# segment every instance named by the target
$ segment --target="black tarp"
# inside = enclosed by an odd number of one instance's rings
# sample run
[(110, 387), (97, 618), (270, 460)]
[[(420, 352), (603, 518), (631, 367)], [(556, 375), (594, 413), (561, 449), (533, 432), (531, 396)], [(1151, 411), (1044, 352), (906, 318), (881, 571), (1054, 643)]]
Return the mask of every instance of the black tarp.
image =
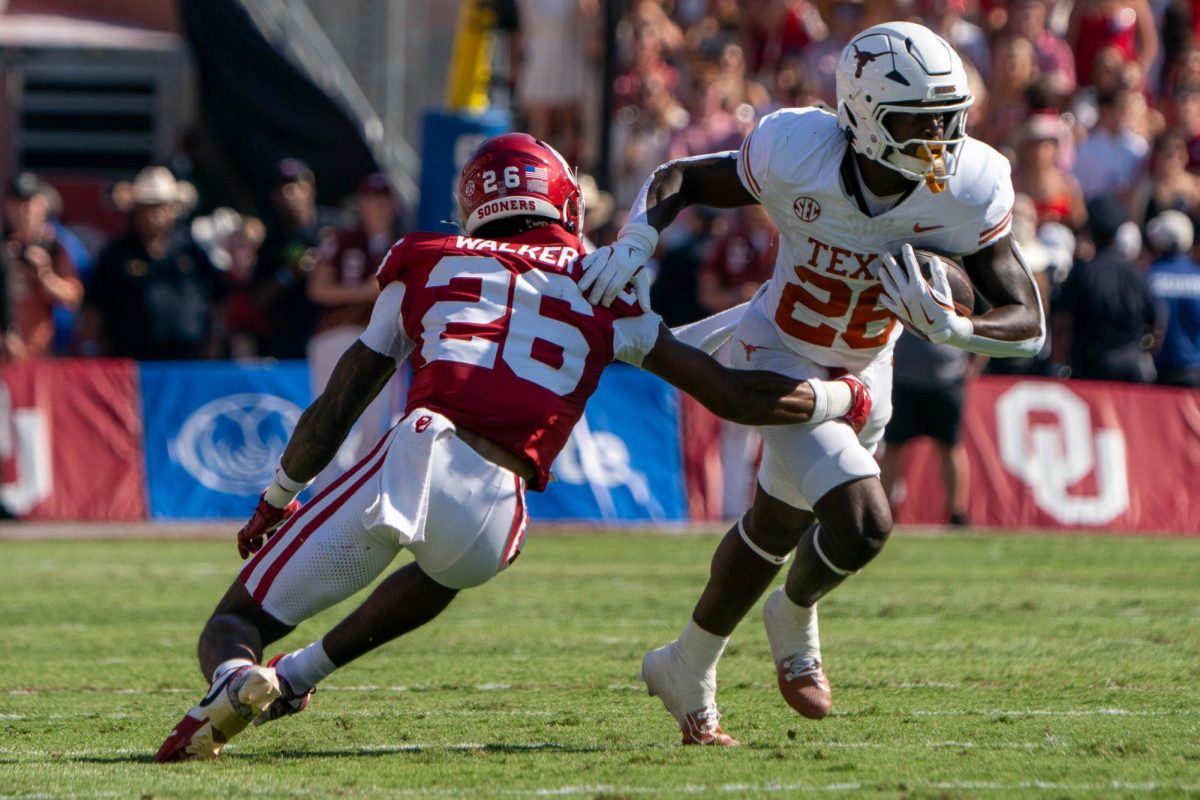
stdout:
[(379, 168), (356, 123), (319, 87), (271, 45), (237, 0), (179, 0), (180, 15), (199, 78), (199, 124), (191, 147), (204, 206), (229, 205), (270, 218), (270, 196), (277, 162), (286, 156), (306, 160), (316, 173), (319, 202), (333, 205), (355, 189), (362, 177)]

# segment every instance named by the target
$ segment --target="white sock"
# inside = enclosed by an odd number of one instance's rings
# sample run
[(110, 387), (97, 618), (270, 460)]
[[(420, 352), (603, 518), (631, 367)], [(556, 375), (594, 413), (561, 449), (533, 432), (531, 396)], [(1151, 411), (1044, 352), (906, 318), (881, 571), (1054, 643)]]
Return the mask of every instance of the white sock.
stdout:
[(696, 675), (704, 675), (710, 670), (714, 670), (729, 640), (728, 637), (722, 637), (704, 630), (690, 619), (677, 640), (679, 653), (687, 667)]
[(212, 683), (215, 684), (229, 671), (245, 666), (255, 664), (251, 660), (243, 658), (234, 658), (221, 663), (214, 669), (212, 677)]
[(277, 662), (275, 668), (278, 674), (285, 679), (295, 694), (303, 694), (337, 669), (323, 649), (322, 641), (318, 640), (306, 647), (286, 655)]
[(776, 663), (797, 654), (807, 657), (820, 658), (820, 647), (817, 606), (803, 607), (793, 602), (787, 595), (782, 586), (770, 596), (763, 612), (770, 617), (770, 625), (777, 634), (769, 637), (772, 648), (772, 656)]

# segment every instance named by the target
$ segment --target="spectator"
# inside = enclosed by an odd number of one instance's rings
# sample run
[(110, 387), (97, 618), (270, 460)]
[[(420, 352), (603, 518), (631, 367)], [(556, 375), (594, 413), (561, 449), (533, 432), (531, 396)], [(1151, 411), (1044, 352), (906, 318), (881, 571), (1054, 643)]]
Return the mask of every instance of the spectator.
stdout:
[(986, 81), (990, 74), (991, 60), (987, 38), (982, 28), (963, 17), (967, 9), (967, 0), (925, 0), (920, 4), (923, 8), (922, 17), (927, 25), (952, 45), (960, 55), (969, 60)]
[(1047, 27), (1048, 7), (1046, 0), (1016, 0), (1011, 7), (1009, 25), (1012, 32), (1031, 41), (1034, 47), (1036, 67), (1043, 79), (1049, 80), (1057, 93), (1066, 96), (1076, 89), (1076, 75), (1074, 55), (1066, 42)]
[(619, 110), (613, 125), (613, 151), (615, 155), (615, 201), (620, 208), (628, 208), (636, 198), (647, 174), (667, 159), (668, 147), (673, 136), (687, 125), (688, 114), (662, 80), (655, 78), (643, 82), (638, 102), (628, 104)]
[(1143, 166), (1149, 147), (1146, 140), (1121, 126), (1118, 111), (1116, 95), (1106, 94), (1098, 98), (1098, 120), (1084, 141), (1078, 147), (1074, 169), (1085, 198), (1089, 200), (1104, 195), (1124, 195), (1131, 190)]
[(268, 332), (264, 355), (279, 359), (301, 359), (306, 357), (307, 344), (319, 316), (319, 308), (308, 297), (307, 284), (316, 260), (316, 252), (324, 231), (317, 214), (315, 174), (303, 161), (287, 157), (276, 165), (276, 183), (272, 197), (279, 222), (269, 228), (258, 258), (255, 280), (256, 299), (266, 318)]
[(597, 4), (574, 0), (518, 0), (520, 35), (515, 44), (520, 64), (517, 83), (519, 107), (527, 122), (529, 132), (537, 138), (564, 146), (568, 159), (578, 149), (581, 132), (582, 111), (579, 99), (584, 95), (589, 73), (586, 57), (587, 25)]
[(113, 201), (130, 215), (130, 230), (109, 243), (100, 255), (85, 297), (85, 311), (82, 323), (85, 353), (148, 360), (170, 360), (212, 357), (219, 352), (214, 333), (214, 306), (226, 291), (223, 277), (186, 230), (176, 224), (195, 199), (190, 185), (179, 183), (166, 167), (148, 167), (139, 172), (132, 184), (117, 184)]
[(815, 86), (825, 104), (832, 108), (837, 106), (835, 79), (836, 65), (841, 52), (854, 35), (864, 29), (864, 6), (862, 0), (835, 0), (830, 11), (829, 32), (825, 38), (808, 46), (802, 56), (805, 73)]
[(745, 133), (742, 123), (729, 108), (723, 86), (714, 72), (705, 72), (693, 83), (688, 110), (690, 116), (688, 124), (674, 135), (668, 147), (668, 158), (673, 159), (687, 157), (717, 151), (738, 148)]
[(1154, 143), (1149, 172), (1140, 176), (1132, 192), (1131, 206), (1135, 220), (1143, 224), (1165, 210), (1180, 211), (1194, 218), (1200, 214), (1200, 178), (1187, 171), (1189, 155), (1187, 141), (1178, 131), (1170, 130), (1160, 136)]
[(1154, 381), (1154, 365), (1149, 350), (1153, 343), (1157, 319), (1156, 304), (1143, 275), (1132, 262), (1123, 256), (1117, 244), (1118, 231), (1129, 219), (1126, 209), (1115, 197), (1103, 195), (1088, 202), (1088, 225), (1096, 251), (1092, 259), (1076, 266), (1069, 275), (1059, 298), (1054, 315), (1054, 360), (1070, 368), (1064, 373), (1076, 378), (1139, 382)]
[(680, 83), (679, 72), (665, 59), (663, 35), (658, 25), (645, 21), (632, 24), (632, 64), (614, 80), (613, 90), (617, 106), (636, 104), (643, 91), (643, 86), (647, 81), (656, 80), (670, 92), (674, 92)]
[(700, 303), (710, 315), (751, 299), (760, 285), (771, 277), (780, 240), (764, 208), (760, 204), (739, 208), (735, 214), (735, 223), (730, 230), (713, 242), (699, 273), (698, 294)]
[(84, 290), (73, 261), (57, 238), (55, 227), (49, 222), (50, 198), (46, 185), (33, 173), (21, 173), (10, 184), (4, 202), (4, 253), (7, 264), (7, 294), (11, 318), (6, 339), (6, 351), (12, 360), (35, 359), (53, 355), (55, 332), (54, 311), (57, 306), (74, 311), (80, 305)]
[(1054, 222), (1062, 223), (1073, 229), (1081, 229), (1086, 217), (1086, 213), (1082, 190), (1074, 175), (1060, 167), (1058, 163), (1060, 144), (1066, 133), (1058, 114), (1032, 114), (1018, 134), (1017, 158), (1012, 177), (1014, 190), (1028, 196), (1036, 209), (1036, 226)]
[[(320, 317), (308, 345), (309, 378), (314, 398), (323, 392), (336, 364), (346, 350), (366, 330), (379, 289), (375, 277), (377, 269), (396, 240), (398, 208), (388, 179), (381, 173), (373, 173), (362, 180), (357, 191), (358, 224), (352, 227), (339, 229), (326, 239), (319, 250), (307, 287), (309, 299), (320, 308)], [(347, 440), (348, 451), (344, 460), (341, 453), (317, 481), (320, 489), (367, 452), (390, 425), (390, 393), (384, 391), (360, 414), (358, 436)]]
[(1167, 210), (1154, 217), (1147, 226), (1147, 238), (1157, 257), (1151, 266), (1148, 275), (1150, 289), (1166, 316), (1162, 344), (1156, 358), (1159, 383), (1200, 389), (1200, 266), (1190, 255), (1194, 237), (1193, 221), (1179, 211)]
[(897, 502), (896, 491), (904, 453), (909, 443), (918, 437), (927, 436), (933, 440), (939, 460), (946, 505), (946, 517), (952, 526), (969, 525), (967, 506), (969, 482), (969, 462), (960, 438), (962, 413), (967, 383), (979, 374), (986, 358), (952, 346), (934, 344), (919, 336), (905, 332), (896, 343), (894, 382), (892, 389), (892, 417), (884, 432), (885, 447), (881, 460), (881, 480), (886, 494), (893, 503)]
[(222, 207), (214, 210), (212, 216), (193, 220), (193, 238), (202, 243), (209, 242), (207, 249), (214, 264), (223, 270), (228, 292), (223, 320), (224, 324), (222, 353), (238, 360), (259, 357), (263, 352), (268, 332), (265, 316), (257, 303), (253, 289), (253, 281), (259, 249), (265, 237), (265, 226), (258, 218), (242, 215), (230, 208)]
[(1159, 38), (1149, 4), (1144, 0), (1080, 0), (1073, 6), (1068, 25), (1067, 39), (1075, 54), (1076, 70), (1079, 86), (1092, 85), (1096, 55), (1106, 48), (1114, 48), (1126, 63), (1137, 63), (1145, 77), (1158, 54)]
[(699, 301), (699, 273), (718, 226), (724, 224), (719, 215), (709, 208), (699, 206), (682, 212), (676, 225), (683, 230), (682, 235), (673, 238), (663, 236), (666, 241), (657, 276), (651, 288), (652, 306), (668, 326), (678, 326), (699, 320), (710, 313)]
[(1002, 38), (994, 45), (992, 52), (992, 79), (988, 88), (987, 117), (983, 120), (984, 139), (998, 147), (1009, 145), (1012, 134), (1019, 129), (1029, 112), (1027, 92), (1037, 77), (1034, 47), (1029, 40), (1018, 36), (1009, 35)]

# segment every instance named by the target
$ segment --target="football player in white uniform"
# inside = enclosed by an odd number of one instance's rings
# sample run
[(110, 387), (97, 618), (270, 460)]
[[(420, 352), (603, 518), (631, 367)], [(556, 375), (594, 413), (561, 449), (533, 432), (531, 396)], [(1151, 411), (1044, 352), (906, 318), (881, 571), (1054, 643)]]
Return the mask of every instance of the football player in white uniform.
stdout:
[[(1010, 233), (1014, 195), (1008, 162), (996, 150), (965, 135), (965, 118), (972, 101), (961, 59), (945, 41), (921, 25), (898, 21), (868, 28), (844, 48), (837, 67), (837, 114), (818, 108), (785, 109), (764, 117), (738, 150), (673, 161), (658, 167), (643, 189), (617, 242), (585, 257), (582, 285), (593, 303), (607, 303), (630, 281), (640, 298), (649, 283), (642, 268), (655, 247), (658, 234), (689, 204), (730, 207), (761, 203), (782, 235), (774, 275), (745, 311), (733, 334), (735, 367), (774, 370), (797, 378), (857, 373), (870, 387), (875, 409), (860, 432), (841, 422), (762, 429), (764, 448), (756, 496), (747, 514), (727, 533), (714, 554), (709, 580), (680, 638), (645, 655), (641, 677), (682, 725), (685, 743), (736, 744), (717, 724), (715, 667), (732, 631), (795, 551), (786, 582), (765, 601), (764, 619), (781, 692), (792, 708), (814, 720), (830, 714), (832, 700), (820, 653), (816, 601), (867, 564), (883, 547), (894, 524), (872, 454), (890, 415), (892, 347), (903, 323), (934, 340), (992, 356), (1032, 355), (1042, 346), (1044, 326), (1036, 286)], [(947, 296), (944, 266), (934, 258), (930, 280), (923, 278), (911, 245), (958, 256), (991, 309), (973, 319), (957, 316)]]

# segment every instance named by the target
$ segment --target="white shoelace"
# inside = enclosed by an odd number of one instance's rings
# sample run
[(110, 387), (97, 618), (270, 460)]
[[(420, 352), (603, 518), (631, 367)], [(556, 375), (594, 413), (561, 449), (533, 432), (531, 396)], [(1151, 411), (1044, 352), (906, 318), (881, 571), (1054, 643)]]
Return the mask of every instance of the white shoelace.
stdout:
[(815, 657), (794, 657), (785, 662), (786, 667), (788, 671), (785, 676), (788, 681), (803, 677), (814, 677), (820, 672), (820, 662)]

